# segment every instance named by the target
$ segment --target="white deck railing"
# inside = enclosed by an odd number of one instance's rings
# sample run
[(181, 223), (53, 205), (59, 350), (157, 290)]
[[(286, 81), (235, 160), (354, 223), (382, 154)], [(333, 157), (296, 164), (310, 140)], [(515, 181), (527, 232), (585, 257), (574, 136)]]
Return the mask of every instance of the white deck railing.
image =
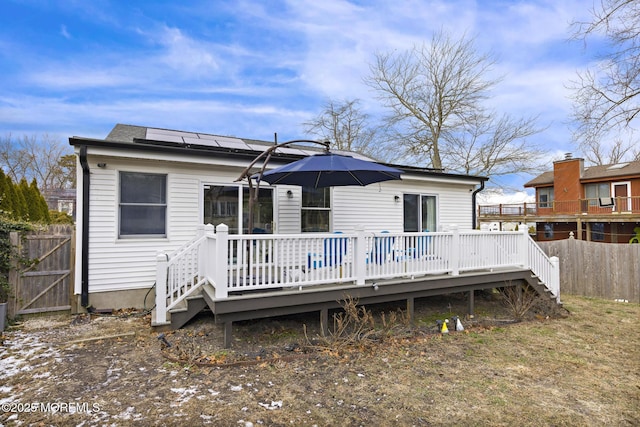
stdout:
[(156, 283), (156, 323), (165, 323), (167, 311), (194, 292), (205, 282), (209, 282), (215, 290), (215, 298), (227, 298), (230, 292), (302, 287), (321, 284), (350, 283), (363, 286), (367, 281), (385, 278), (418, 276), (430, 274), (446, 274), (457, 275), (462, 271), (483, 270), (510, 267), (529, 268), (542, 280), (559, 302), (559, 271), (557, 258), (548, 258), (526, 232), (490, 232), (470, 230), (460, 231), (453, 225), (450, 232), (403, 233), (372, 233), (359, 229), (353, 233), (341, 233), (229, 235), (227, 226), (221, 223), (216, 230), (210, 225), (199, 228), (197, 237), (181, 249), (170, 255), (159, 253)]

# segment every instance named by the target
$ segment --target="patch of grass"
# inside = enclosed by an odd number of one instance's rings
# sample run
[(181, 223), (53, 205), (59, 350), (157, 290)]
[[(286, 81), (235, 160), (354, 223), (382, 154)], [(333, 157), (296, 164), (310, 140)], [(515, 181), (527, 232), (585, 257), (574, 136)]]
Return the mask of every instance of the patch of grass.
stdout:
[[(47, 425), (123, 424), (123, 413), (141, 425), (165, 424), (175, 417), (181, 425), (201, 425), (204, 419), (214, 425), (248, 424), (259, 425), (466, 425), (480, 426), (507, 425), (529, 426), (550, 425), (640, 425), (638, 408), (640, 360), (640, 307), (562, 295), (572, 312), (568, 317), (492, 324), (476, 316), (476, 322), (466, 322), (464, 332), (452, 332), (446, 336), (433, 333), (432, 328), (414, 328), (416, 333), (408, 336), (400, 319), (393, 330), (388, 316), (383, 323), (377, 311), (373, 328), (362, 332), (374, 334), (391, 331), (383, 339), (346, 347), (341, 351), (322, 351), (287, 361), (262, 359), (251, 365), (186, 369), (163, 359), (156, 336), (139, 325), (138, 339), (116, 346), (106, 341), (89, 346), (68, 348), (61, 354), (31, 358), (29, 363), (45, 365), (18, 373), (2, 383), (12, 391), (0, 390), (0, 400), (18, 391), (24, 396), (46, 396), (49, 401), (62, 401), (72, 395), (77, 400), (100, 404), (100, 414), (47, 414)], [(316, 313), (304, 320), (282, 318), (233, 326), (238, 339), (231, 349), (221, 349), (221, 328), (211, 322), (194, 323), (167, 336), (171, 343), (184, 350), (201, 348), (199, 353), (232, 359), (239, 354), (254, 352), (276, 337), (272, 344), (281, 348), (294, 338), (289, 332), (318, 321)], [(491, 320), (499, 318), (490, 308), (493, 303), (504, 309), (495, 299), (477, 299), (477, 307), (487, 311)], [(42, 423), (42, 414), (20, 413), (16, 421), (26, 425)], [(442, 311), (442, 300), (435, 306), (416, 307), (421, 319)], [(34, 376), (44, 370), (51, 372), (49, 377)], [(145, 385), (133, 394), (132, 384)], [(0, 424), (8, 420), (0, 413)], [(70, 337), (57, 338), (65, 343)], [(361, 311), (359, 319), (367, 320)]]

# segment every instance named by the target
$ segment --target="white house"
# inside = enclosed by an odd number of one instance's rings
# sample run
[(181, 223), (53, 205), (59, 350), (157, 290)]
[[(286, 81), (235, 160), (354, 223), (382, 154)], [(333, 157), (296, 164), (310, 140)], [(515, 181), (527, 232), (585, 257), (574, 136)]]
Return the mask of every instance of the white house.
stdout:
[[(201, 236), (204, 224), (226, 225), (230, 240), (249, 234), (256, 236), (295, 236), (300, 239), (338, 231), (356, 240), (356, 233), (400, 235), (404, 233), (429, 232), (438, 234), (455, 224), (461, 229), (474, 229), (475, 197), (487, 178), (446, 173), (432, 169), (392, 165), (403, 172), (401, 180), (383, 182), (361, 187), (337, 187), (317, 190), (295, 186), (278, 185), (271, 187), (262, 182), (251, 234), (247, 228), (248, 183), (236, 180), (255, 157), (274, 144), (268, 142), (205, 134), (117, 124), (105, 139), (69, 138), (78, 160), (77, 235), (75, 292), (82, 306), (95, 308), (152, 307), (155, 296), (150, 291), (158, 279), (163, 259)], [(270, 169), (319, 152), (317, 147), (290, 146), (276, 151), (266, 168)], [(235, 253), (222, 268), (236, 262), (239, 255)], [(364, 272), (364, 267), (354, 267), (353, 278)], [(300, 256), (310, 256), (306, 248)]]

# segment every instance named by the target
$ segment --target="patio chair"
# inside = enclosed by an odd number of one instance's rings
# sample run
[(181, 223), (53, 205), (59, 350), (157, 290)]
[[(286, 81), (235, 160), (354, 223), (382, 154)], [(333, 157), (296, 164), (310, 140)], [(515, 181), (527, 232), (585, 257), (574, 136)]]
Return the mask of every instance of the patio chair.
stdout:
[[(431, 238), (430, 236), (421, 236), (416, 238), (416, 247), (411, 249), (413, 249), (412, 253), (412, 257), (416, 259), (422, 259), (428, 255), (428, 250)], [(428, 232), (428, 230), (423, 230), (424, 233)]]
[[(307, 269), (314, 269), (326, 267), (336, 267), (342, 265), (345, 256), (347, 252), (348, 239), (345, 237), (333, 237), (324, 239), (323, 244), (323, 254), (313, 253), (307, 253)], [(343, 233), (338, 231), (333, 234), (341, 234)]]
[[(393, 257), (393, 249), (395, 242), (395, 237), (384, 236), (375, 236), (373, 243), (373, 247), (367, 259), (367, 263), (371, 262), (372, 263), (381, 264), (385, 263), (388, 259)], [(388, 234), (389, 232), (385, 230), (380, 233), (382, 234)]]

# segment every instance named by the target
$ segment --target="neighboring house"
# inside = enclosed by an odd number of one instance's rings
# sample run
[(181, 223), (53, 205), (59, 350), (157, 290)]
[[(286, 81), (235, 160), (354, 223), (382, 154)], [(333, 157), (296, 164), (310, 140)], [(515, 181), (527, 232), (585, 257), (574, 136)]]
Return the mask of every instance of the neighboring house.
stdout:
[(572, 234), (575, 239), (613, 243), (628, 243), (635, 234), (634, 228), (640, 227), (640, 161), (608, 165), (585, 167), (583, 158), (573, 158), (569, 153), (565, 159), (554, 162), (553, 171), (544, 172), (524, 185), (536, 191), (536, 203), (507, 204), (484, 206), (478, 207), (479, 222), (508, 221), (535, 222), (538, 241), (567, 239)]
[[(227, 224), (230, 235), (246, 234), (248, 185), (236, 180), (252, 160), (273, 143), (207, 134), (117, 124), (105, 139), (74, 137), (69, 139), (78, 158), (78, 182), (76, 278), (75, 293), (80, 296), (81, 305), (98, 308), (147, 307), (153, 306), (153, 297), (147, 297), (156, 280), (158, 269), (158, 252), (169, 253), (192, 241), (203, 224)], [(330, 232), (353, 233), (361, 224), (366, 232), (377, 233), (383, 232), (396, 233), (446, 230), (450, 224), (456, 224), (462, 229), (473, 229), (475, 197), (487, 178), (445, 173), (437, 170), (404, 166), (395, 166), (404, 172), (400, 181), (389, 181), (364, 187), (339, 187), (318, 190), (282, 185), (272, 187), (262, 183), (254, 219), (254, 233), (264, 234), (297, 235)], [(268, 165), (270, 169), (321, 151), (317, 147), (300, 146), (277, 150)]]
[(66, 213), (75, 219), (76, 189), (57, 189), (55, 190), (45, 190), (43, 196), (47, 203), (49, 210), (57, 211)]

